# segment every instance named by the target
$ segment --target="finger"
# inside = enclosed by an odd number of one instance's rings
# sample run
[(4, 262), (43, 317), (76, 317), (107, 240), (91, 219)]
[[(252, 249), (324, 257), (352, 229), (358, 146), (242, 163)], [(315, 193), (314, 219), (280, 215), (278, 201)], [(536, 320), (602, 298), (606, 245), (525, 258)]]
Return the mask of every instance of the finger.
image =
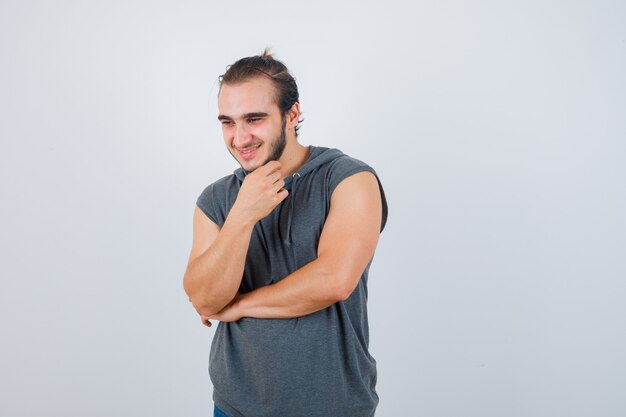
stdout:
[(278, 170), (283, 166), (280, 162), (276, 160), (272, 160), (267, 163), (264, 166), (260, 167), (264, 170), (262, 172), (266, 174), (270, 174)]
[(285, 182), (282, 178), (276, 182), (273, 185), (272, 183), (271, 189), (275, 192), (279, 192), (284, 187), (285, 183)]
[(278, 198), (279, 198), (278, 203), (282, 202), (289, 194), (289, 192), (285, 189), (283, 188), (279, 190), (277, 194)]
[(274, 183), (283, 179), (282, 175), (280, 171), (275, 171), (269, 176), (268, 176), (271, 182)]

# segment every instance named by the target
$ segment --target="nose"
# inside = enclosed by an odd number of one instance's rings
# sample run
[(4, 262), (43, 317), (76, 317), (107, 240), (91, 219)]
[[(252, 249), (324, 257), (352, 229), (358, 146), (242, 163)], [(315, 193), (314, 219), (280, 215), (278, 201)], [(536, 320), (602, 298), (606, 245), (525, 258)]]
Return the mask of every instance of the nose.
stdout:
[(252, 136), (247, 128), (244, 124), (236, 124), (235, 132), (233, 144), (235, 147), (242, 148), (246, 147), (251, 141)]

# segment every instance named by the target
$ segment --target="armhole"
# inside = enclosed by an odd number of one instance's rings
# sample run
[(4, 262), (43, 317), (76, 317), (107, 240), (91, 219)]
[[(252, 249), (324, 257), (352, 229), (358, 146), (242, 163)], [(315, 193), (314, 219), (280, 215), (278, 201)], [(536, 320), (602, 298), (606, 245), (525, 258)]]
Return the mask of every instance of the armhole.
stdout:
[(207, 217), (210, 220), (217, 225), (219, 225), (214, 212), (214, 207), (212, 201), (212, 186), (208, 186), (199, 196), (196, 201), (196, 205)]

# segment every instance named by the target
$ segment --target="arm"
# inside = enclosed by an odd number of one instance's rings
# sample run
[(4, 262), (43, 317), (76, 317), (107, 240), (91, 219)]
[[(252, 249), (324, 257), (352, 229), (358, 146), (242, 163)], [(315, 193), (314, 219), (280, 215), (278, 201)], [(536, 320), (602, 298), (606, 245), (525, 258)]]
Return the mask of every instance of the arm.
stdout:
[(193, 232), (193, 242), (188, 265), (183, 280), (183, 286), (191, 302), (199, 314), (211, 314), (220, 310), (233, 299), (240, 285), (246, 255), (253, 225), (240, 222), (235, 218), (227, 219), (221, 230), (196, 206), (194, 213)]
[(360, 172), (345, 179), (336, 188), (331, 197), (330, 210), (322, 231), (318, 248), (318, 258), (276, 283), (239, 296), (223, 310), (207, 318), (223, 321), (235, 321), (243, 317), (270, 318), (283, 318), (298, 317), (318, 311), (349, 297), (358, 283), (365, 268), (373, 256), (380, 232), (382, 209), (379, 185), (375, 177), (371, 172)]
[(279, 170), (281, 165), (276, 161), (272, 161), (247, 176), (243, 183), (236, 200), (221, 229), (196, 207), (194, 215), (194, 227), (192, 248), (183, 281), (184, 288), (191, 302), (200, 315), (209, 316), (223, 309), (235, 296), (240, 285), (252, 231), (255, 223), (270, 213), (287, 195), (287, 191), (283, 189), (284, 183)]

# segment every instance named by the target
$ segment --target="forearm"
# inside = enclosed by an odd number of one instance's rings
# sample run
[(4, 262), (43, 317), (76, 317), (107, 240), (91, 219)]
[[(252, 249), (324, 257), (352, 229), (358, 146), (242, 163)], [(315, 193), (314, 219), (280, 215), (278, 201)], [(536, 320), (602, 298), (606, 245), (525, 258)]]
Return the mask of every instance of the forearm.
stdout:
[(289, 275), (277, 283), (259, 288), (241, 296), (234, 307), (239, 310), (237, 314), (243, 317), (268, 318), (283, 318), (300, 317), (323, 309), (339, 301), (345, 300), (354, 288), (346, 288), (345, 281), (340, 279), (327, 263), (319, 259), (308, 264)]
[(215, 240), (208, 249), (189, 264), (184, 277), (184, 287), (195, 309), (202, 315), (210, 315), (221, 310), (225, 306), (234, 298), (240, 286), (246, 258), (254, 223), (242, 221), (234, 216), (229, 215)]

